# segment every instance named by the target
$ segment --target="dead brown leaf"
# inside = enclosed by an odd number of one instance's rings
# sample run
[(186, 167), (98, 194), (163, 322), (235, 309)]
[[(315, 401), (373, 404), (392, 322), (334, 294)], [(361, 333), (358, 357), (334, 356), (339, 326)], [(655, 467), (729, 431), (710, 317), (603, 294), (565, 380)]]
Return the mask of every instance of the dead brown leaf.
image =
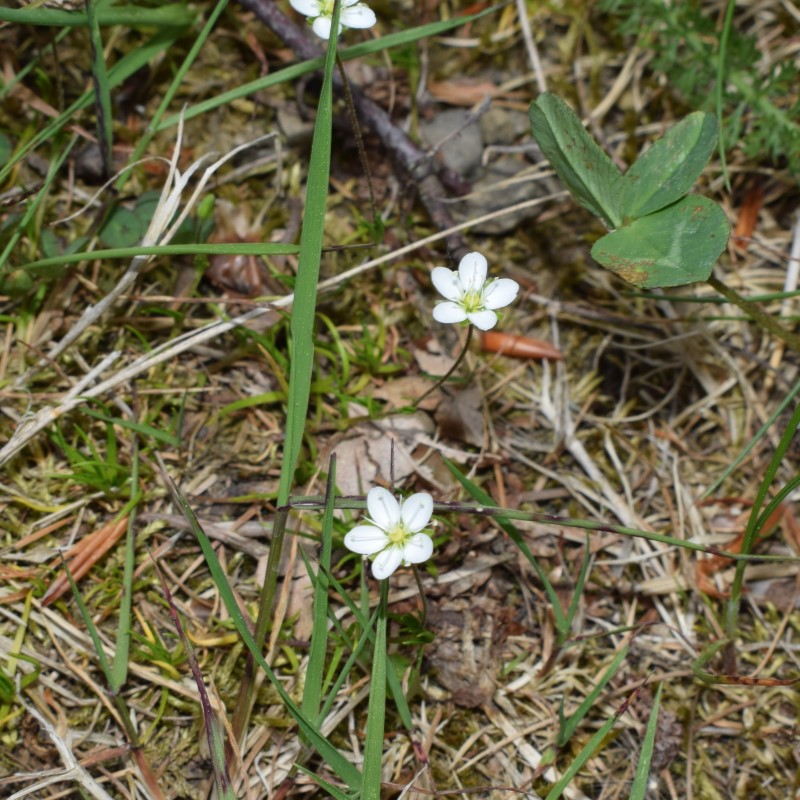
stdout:
[(442, 81), (441, 82), (429, 81), (427, 85), (428, 91), (438, 100), (453, 105), (470, 107), (481, 102), (487, 97), (493, 97), (497, 91), (497, 87), (490, 81), (472, 81), (468, 79)]

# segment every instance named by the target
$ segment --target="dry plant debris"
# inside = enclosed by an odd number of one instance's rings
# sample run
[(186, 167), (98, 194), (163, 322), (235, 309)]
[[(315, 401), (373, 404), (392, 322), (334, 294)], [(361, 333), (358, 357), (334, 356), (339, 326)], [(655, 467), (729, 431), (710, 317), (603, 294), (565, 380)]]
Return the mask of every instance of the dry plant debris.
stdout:
[[(559, 87), (617, 163), (629, 164), (645, 143), (694, 106), (695, 88), (659, 27), (683, 23), (645, 15), (656, 3), (531, 4), (518, 1), (453, 31), (346, 63), (385, 229), (380, 242), (369, 229), (369, 193), (339, 89), (314, 379), (298, 495), (322, 494), (328, 454), (338, 453), (341, 494), (362, 495), (377, 483), (433, 493), (438, 503), (464, 498), (445, 461), (455, 462), (501, 506), (628, 526), (732, 552), (740, 546), (750, 504), (792, 412), (791, 402), (721, 486), (716, 482), (797, 387), (799, 357), (745, 321), (733, 306), (690, 303), (687, 292), (639, 297), (591, 261), (588, 250), (603, 231), (565, 195), (539, 158), (527, 124), (527, 105), (545, 88)], [(162, 485), (155, 463), (158, 452), (209, 534), (242, 608), (253, 614), (264, 577), (284, 439), (290, 305), (297, 262), (294, 252), (265, 257), (165, 255), (22, 269), (37, 258), (111, 246), (151, 215), (161, 192), (174, 206), (213, 153), (237, 155), (209, 178), (186, 220), (169, 231), (181, 241), (297, 243), (319, 76), (313, 73), (227, 102), (156, 133), (118, 196), (106, 188), (91, 104), (19, 162), (0, 187), (0, 443), (0, 796), (206, 798), (211, 786), (210, 757), (195, 685), (150, 558), (157, 560), (182, 616), (219, 719), (232, 716), (246, 655), (189, 527)], [(732, 562), (645, 539), (524, 521), (516, 524), (564, 603), (569, 605), (588, 546), (591, 563), (569, 640), (559, 645), (550, 603), (528, 561), (491, 518), (437, 513), (436, 557), (423, 577), (428, 606), (426, 631), (404, 628), (421, 603), (414, 579), (401, 569), (390, 584), (397, 664), (411, 705), (413, 732), (389, 713), (383, 767), (386, 797), (468, 791), (482, 797), (544, 796), (601, 725), (625, 707), (611, 734), (564, 793), (572, 799), (628, 797), (657, 682), (665, 683), (649, 798), (788, 798), (800, 791), (797, 725), (800, 586), (796, 561), (748, 566), (733, 670), (727, 683), (704, 684), (691, 669), (703, 648), (720, 638)], [(728, 142), (729, 192), (718, 159), (705, 172), (702, 191), (722, 203), (737, 233), (716, 274), (746, 297), (795, 290), (800, 259), (796, 156), (754, 136), (759, 108), (743, 104)], [(84, 93), (92, 65), (86, 29), (1, 26), (0, 148), (6, 159)], [(284, 4), (243, 0), (221, 15), (168, 109), (176, 114), (321, 51)], [(450, 369), (464, 343), (459, 330), (432, 328), (430, 272), (477, 248), (522, 288), (503, 323), (505, 338), (471, 348), (458, 375), (408, 414), (408, 405)], [(321, 791), (291, 766), (308, 755), (273, 686), (262, 682), (247, 735), (232, 760), (237, 797), (300, 797)], [(315, 557), (320, 514), (293, 514), (268, 656), (292, 697), (301, 689), (308, 652), (311, 586), (300, 549)], [(124, 578), (124, 541), (136, 440), (140, 451), (132, 644), (123, 695), (142, 747), (135, 753), (60, 564), (62, 552), (111, 659)], [(113, 91), (113, 170), (125, 167), (212, 7), (199, 3), (198, 20)], [(735, 9), (736, 35), (753, 41), (752, 80), (766, 81), (779, 63), (797, 63), (800, 17), (792, 3), (762, 0)], [(370, 671), (364, 667), (341, 690), (322, 728), (353, 763), (361, 763)], [(485, 3), (375, 3), (379, 36), (483, 9)], [(800, 531), (792, 494), (779, 505), (757, 546), (759, 554), (800, 555)], [(556, 748), (561, 714), (572, 715), (625, 648), (625, 656), (568, 742)], [(141, 28), (105, 27), (107, 57), (114, 63), (149, 40)], [(334, 576), (357, 586), (342, 540), (354, 517), (336, 521)], [(777, 296), (762, 306), (791, 325), (797, 298)], [(799, 450), (793, 442), (777, 474), (776, 489), (796, 476)], [(725, 3), (685, 4), (712, 22), (724, 18)], [(784, 87), (781, 116), (800, 103), (796, 82)], [(347, 607), (333, 600), (332, 613), (345, 626), (354, 624)], [(53, 163), (73, 135), (76, 142), (53, 177)], [(140, 235), (160, 242), (169, 220)], [(625, 32), (638, 13), (647, 37)], [(704, 668), (725, 677), (722, 655)], [(23, 215), (46, 182), (37, 213)], [(243, 151), (266, 133), (279, 138)]]

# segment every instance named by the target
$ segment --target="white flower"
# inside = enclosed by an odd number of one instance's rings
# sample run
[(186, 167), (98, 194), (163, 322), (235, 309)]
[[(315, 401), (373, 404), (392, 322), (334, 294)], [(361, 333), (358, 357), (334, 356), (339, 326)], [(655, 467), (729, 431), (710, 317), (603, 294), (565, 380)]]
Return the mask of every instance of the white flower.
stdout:
[[(316, 35), (325, 40), (330, 38), (334, 5), (334, 0), (289, 0), (291, 5), (296, 11), (307, 16), (312, 21), (312, 29)], [(376, 17), (373, 11), (364, 3), (357, 0), (342, 0), (337, 37), (344, 27), (357, 28), (369, 28), (376, 24)]]
[(368, 524), (357, 526), (347, 533), (344, 539), (345, 546), (353, 552), (367, 556), (373, 556), (372, 571), (375, 578), (381, 580), (389, 577), (399, 566), (420, 563), (428, 559), (434, 550), (431, 537), (423, 531), (430, 521), (433, 510), (433, 500), (429, 493), (416, 493), (401, 503), (385, 488), (375, 487), (367, 494)]
[(443, 323), (459, 323), (467, 320), (481, 330), (485, 331), (495, 327), (498, 317), (494, 310), (509, 305), (516, 297), (520, 287), (516, 281), (505, 278), (486, 280), (488, 266), (486, 258), (481, 253), (473, 252), (463, 257), (457, 271), (442, 267), (434, 268), (431, 275), (434, 286), (448, 301), (436, 304), (432, 314), (436, 321)]

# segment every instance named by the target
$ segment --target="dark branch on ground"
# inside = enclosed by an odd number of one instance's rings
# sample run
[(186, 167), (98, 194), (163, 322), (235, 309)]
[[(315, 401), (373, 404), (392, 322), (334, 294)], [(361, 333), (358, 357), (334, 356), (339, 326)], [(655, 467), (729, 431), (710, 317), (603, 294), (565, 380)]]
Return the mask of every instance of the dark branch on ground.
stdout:
[[(352, 86), (353, 100), (358, 113), (360, 122), (378, 136), (397, 165), (402, 168), (413, 182), (433, 224), (440, 230), (445, 230), (455, 225), (443, 200), (447, 195), (442, 180), (453, 186), (463, 182), (459, 177), (440, 167), (419, 148), (391, 119), (387, 112), (364, 94), (358, 86)], [(306, 60), (322, 56), (323, 52), (304, 29), (297, 25), (281, 12), (274, 0), (238, 0), (241, 5), (255, 14), (257, 18), (273, 31), (298, 57)], [(451, 257), (458, 262), (470, 249), (459, 232), (449, 234), (446, 241)], [(341, 79), (334, 73), (334, 83), (341, 91)]]

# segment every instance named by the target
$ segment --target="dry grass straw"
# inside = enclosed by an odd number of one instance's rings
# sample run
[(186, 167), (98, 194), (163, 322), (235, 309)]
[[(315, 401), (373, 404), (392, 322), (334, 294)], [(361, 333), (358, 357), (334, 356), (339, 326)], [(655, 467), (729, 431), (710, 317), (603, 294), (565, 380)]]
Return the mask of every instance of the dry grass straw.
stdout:
[[(503, 787), (541, 791), (633, 692), (639, 692), (602, 752), (591, 759), (568, 798), (626, 798), (655, 682), (666, 683), (656, 795), (663, 798), (787, 797), (797, 773), (794, 687), (707, 686), (696, 682), (690, 666), (704, 646), (722, 633), (719, 618), (730, 576), (723, 567), (702, 576), (706, 593), (697, 590), (702, 558), (663, 544), (599, 533), (591, 537), (592, 569), (569, 646), (560, 651), (544, 595), (517, 551), (490, 521), (453, 519), (436, 575), (424, 579), (439, 614), (412, 705), (416, 730), (387, 736), (383, 778), (406, 797), (475, 788), (486, 797), (508, 797)], [(412, 455), (451, 493), (439, 456), (468, 453), (471, 474), (508, 507), (533, 503), (551, 512), (631, 525), (714, 546), (734, 540), (780, 431), (772, 430), (728, 481), (714, 503), (697, 500), (764, 422), (797, 377), (797, 358), (740, 320), (700, 318), (699, 313), (736, 316), (734, 308), (631, 298), (620, 283), (585, 261), (585, 218), (562, 205), (507, 238), (479, 242), (492, 260), (525, 285), (525, 299), (504, 321), (507, 330), (552, 339), (568, 356), (554, 367), (469, 354), (472, 383), (482, 389), (482, 447), (431, 434)], [(58, 478), (71, 469), (42, 432), (56, 422), (67, 430), (86, 401), (129, 396), (135, 379), (139, 406), (165, 427), (180, 415), (183, 447), (159, 449), (177, 481), (189, 491), (243, 607), (253, 608), (263, 576), (281, 433), (280, 407), (263, 406), (223, 415), (219, 409), (238, 398), (277, 390), (258, 355), (232, 336), (243, 325), (268, 338), (293, 298), (289, 293), (227, 320), (200, 309), (186, 311), (184, 328), (154, 337), (146, 350), (131, 337), (117, 337), (111, 303), (86, 326), (75, 317), (97, 299), (67, 277), (35, 319), (6, 322), (0, 373), (8, 383), (25, 373), (30, 359), (47, 349), (50, 320), (64, 314), (71, 344), (91, 366), (84, 373), (60, 346), (24, 386), (27, 398), (7, 392), (3, 398), (6, 473), (0, 490), (5, 529), (0, 596), (0, 652), (17, 657), (13, 679), (39, 674), (23, 711), (0, 728), (7, 754), (0, 763), (0, 793), (20, 789), (6, 775), (29, 772), (30, 781), (76, 781), (92, 796), (133, 797), (142, 786), (130, 760), (119, 756), (120, 727), (99, 680), (89, 641), (69, 598), (46, 610), (31, 594), (54, 579), (44, 566), (55, 552), (107, 524), (119, 507), (112, 495), (88, 492)], [(140, 556), (135, 577), (137, 609), (160, 637), (165, 653), (138, 642), (126, 691), (148, 754), (172, 796), (202, 797), (208, 778), (195, 690), (170, 631), (167, 612), (148, 562)], [(235, 696), (244, 656), (194, 543), (150, 471), (136, 549), (148, 545), (164, 568), (221, 715)], [(447, 258), (430, 250), (451, 231), (430, 233), (420, 219), (411, 234), (361, 264), (347, 253), (327, 263), (325, 312), (344, 326), (358, 313), (372, 331), (384, 323), (396, 347), (411, 353), (430, 327), (402, 296), (401, 270), (428, 304), (425, 270)], [(738, 647), (739, 673), (766, 678), (796, 676), (797, 569), (750, 566)], [(651, 54), (632, 50), (602, 64), (600, 54), (576, 58), (587, 115), (617, 153), (654, 131), (651, 123), (625, 135), (618, 106), (624, 97), (642, 118), (661, 119), (667, 108), (646, 71)], [(744, 253), (733, 253), (717, 273), (744, 295), (781, 289), (798, 227), (792, 230), (797, 194), (779, 170), (760, 170), (768, 186), (759, 225)], [(237, 788), (241, 797), (312, 794), (313, 784), (289, 771), (303, 749), (273, 691), (264, 683), (240, 756), (245, 777)], [(303, 672), (309, 586), (297, 549), (304, 541), (292, 536), (269, 656), (293, 693)], [(518, 524), (567, 603), (583, 555), (584, 533)], [(572, 713), (625, 642), (630, 654), (553, 768), (538, 772), (558, 729), (559, 706)], [(346, 686), (322, 728), (354, 762), (360, 764), (367, 678)], [(102, 635), (113, 629), (121, 561), (113, 549), (80, 583)], [(524, 27), (509, 13), (491, 39), (507, 72), (524, 73), (531, 92), (533, 52)], [(575, 20), (539, 16), (533, 29), (543, 81), (563, 80), (554, 34)], [(314, 397), (312, 432), (320, 450), (346, 437), (347, 424), (331, 395)], [(488, 689), (471, 704), (453, 702), (461, 686), (452, 661), (469, 661)], [(429, 69), (447, 71), (476, 40), (472, 34), (437, 43)], [(772, 552), (798, 552), (793, 509), (788, 505), (778, 533), (765, 546)], [(169, 268), (135, 273), (140, 296), (169, 294)], [(333, 192), (330, 227), (356, 239), (350, 202)], [(289, 151), (283, 190), (296, 198), (304, 155)], [(400, 612), (415, 603), (415, 586), (399, 575), (390, 600)], [(358, 363), (350, 344), (362, 397), (387, 380)], [(231, 192), (244, 210), (256, 208), (255, 186)], [(756, 169), (740, 155), (729, 167), (742, 180)], [(452, 618), (475, 626), (448, 639), (445, 622)], [(279, 231), (289, 217), (280, 211), (267, 218), (267, 234)], [(52, 203), (65, 209), (71, 188), (63, 184)], [(222, 125), (246, 124), (250, 105)], [(203, 135), (196, 120), (184, 133), (190, 143)], [(311, 517), (292, 526), (307, 535), (315, 529)], [(789, 314), (793, 306), (776, 300), (767, 310)], [(722, 188), (712, 164), (707, 192)], [(794, 473), (796, 449), (780, 477)], [(130, 284), (117, 278), (117, 303)], [(521, 205), (547, 206), (553, 197)], [(155, 140), (168, 153), (170, 137)]]

